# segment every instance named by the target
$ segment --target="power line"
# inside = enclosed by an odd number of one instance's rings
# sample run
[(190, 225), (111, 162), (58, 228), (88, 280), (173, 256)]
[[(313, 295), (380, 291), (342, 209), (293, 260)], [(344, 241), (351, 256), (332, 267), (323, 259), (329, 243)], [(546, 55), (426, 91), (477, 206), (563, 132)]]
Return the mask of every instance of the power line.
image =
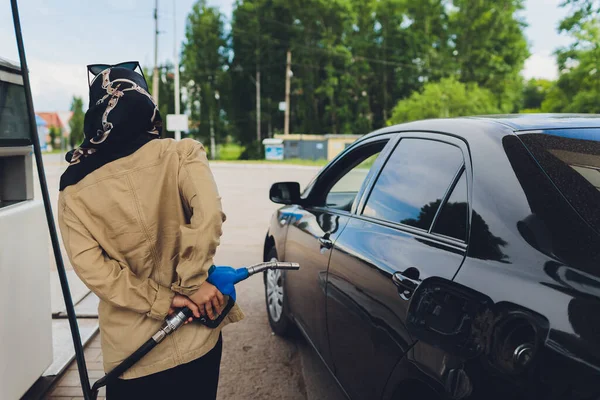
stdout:
[[(317, 33), (316, 30), (309, 29), (303, 26), (293, 24), (289, 24), (276, 20), (261, 16), (258, 16), (260, 25), (261, 20), (271, 22), (286, 28), (304, 31), (309, 33), (313, 32)], [(355, 37), (351, 40), (354, 42), (371, 45), (375, 43), (372, 41), (361, 39)], [(233, 19), (222, 15), (223, 19), (229, 22), (230, 26), (233, 27)], [(322, 32), (326, 27), (320, 27)], [(355, 31), (354, 33), (359, 33)]]
[[(354, 54), (349, 47), (348, 53), (335, 50), (329, 46), (325, 48), (303, 45), (295, 42), (293, 43), (289, 40), (282, 40), (279, 38), (273, 38), (270, 40), (276, 41), (280, 44), (286, 44), (290, 47), (295, 48), (303, 48), (314, 53), (319, 52), (339, 57), (347, 58), (348, 57), (358, 60), (367, 61), (378, 64), (412, 68), (419, 69), (422, 67), (413, 63), (404, 63), (385, 59), (381, 59)], [(256, 32), (250, 32), (246, 30), (238, 28), (234, 29), (241, 33), (253, 34)], [(430, 69), (430, 71), (436, 71), (437, 69)]]
[[(271, 37), (266, 39), (276, 42), (289, 48), (303, 48), (314, 53), (319, 52), (333, 56), (346, 58), (349, 57), (354, 60), (365, 61), (376, 64), (406, 68), (412, 68), (416, 70), (439, 71), (444, 70), (433, 68), (428, 68), (413, 63), (409, 63), (390, 60), (388, 56), (384, 59), (357, 54), (351, 46), (346, 46), (348, 53), (338, 51), (329, 46), (325, 48), (304, 45), (290, 40), (285, 40)], [(247, 30), (234, 25), (234, 21), (233, 17), (228, 17), (219, 12), (221, 18), (230, 25), (228, 36), (232, 36), (236, 32), (255, 36), (256, 32)], [(290, 29), (301, 30), (307, 32), (311, 32), (306, 27), (288, 24), (263, 16), (259, 16), (257, 20), (271, 22)], [(375, 42), (354, 38), (352, 40), (357, 43), (373, 46)], [(315, 37), (316, 41), (322, 39), (322, 37)]]

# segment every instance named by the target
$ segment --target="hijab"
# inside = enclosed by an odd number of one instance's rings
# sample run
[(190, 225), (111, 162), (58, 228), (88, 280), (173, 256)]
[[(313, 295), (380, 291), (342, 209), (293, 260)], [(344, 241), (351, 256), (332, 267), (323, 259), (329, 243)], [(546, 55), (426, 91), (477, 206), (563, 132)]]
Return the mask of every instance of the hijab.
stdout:
[(65, 159), (70, 164), (61, 177), (60, 184), (60, 192), (69, 186), (77, 183), (92, 172), (113, 161), (130, 155), (152, 140), (160, 138), (162, 127), (162, 119), (157, 107), (148, 91), (148, 87), (144, 78), (134, 71), (125, 68), (113, 67), (104, 70), (95, 77), (90, 86), (89, 108), (85, 115), (84, 124), (84, 141), (79, 147), (67, 153)]

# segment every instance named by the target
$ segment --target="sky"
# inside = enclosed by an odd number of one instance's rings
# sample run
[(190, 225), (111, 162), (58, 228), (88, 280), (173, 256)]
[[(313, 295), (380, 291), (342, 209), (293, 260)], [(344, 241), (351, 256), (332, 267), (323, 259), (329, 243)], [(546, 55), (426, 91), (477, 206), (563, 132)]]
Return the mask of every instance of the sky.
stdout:
[[(152, 67), (154, 59), (154, 21), (153, 16), (154, 0), (112, 0), (92, 1), (70, 0), (20, 0), (20, 14), (35, 107), (36, 111), (60, 111), (69, 109), (73, 95), (82, 96), (87, 104), (87, 78), (85, 65), (93, 63), (117, 63), (122, 61), (139, 60), (143, 66)], [(567, 11), (559, 7), (560, 0), (526, 0), (523, 16), (529, 25), (525, 32), (529, 42), (531, 55), (525, 64), (523, 74), (526, 79), (533, 77), (555, 79), (558, 73), (553, 53), (555, 49), (570, 43), (570, 38), (557, 34), (556, 27)], [(175, 43), (180, 47), (184, 39), (186, 17), (195, 0), (159, 0), (159, 64), (173, 59)], [(18, 57), (9, 1), (0, 1), (0, 57), (16, 61)], [(208, 4), (219, 8), (229, 22), (234, 0), (208, 0)]]

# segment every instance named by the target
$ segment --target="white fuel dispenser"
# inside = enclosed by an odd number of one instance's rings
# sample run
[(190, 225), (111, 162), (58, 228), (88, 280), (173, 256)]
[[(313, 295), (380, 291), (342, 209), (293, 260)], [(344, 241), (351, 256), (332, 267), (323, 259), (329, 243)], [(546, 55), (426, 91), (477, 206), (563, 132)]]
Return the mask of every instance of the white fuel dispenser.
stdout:
[(0, 322), (0, 399), (18, 399), (31, 387), (52, 362), (52, 328), (50, 298), (50, 266), (49, 239), (43, 202), (34, 198), (33, 151), (30, 135), (25, 92), (19, 66), (0, 58)]

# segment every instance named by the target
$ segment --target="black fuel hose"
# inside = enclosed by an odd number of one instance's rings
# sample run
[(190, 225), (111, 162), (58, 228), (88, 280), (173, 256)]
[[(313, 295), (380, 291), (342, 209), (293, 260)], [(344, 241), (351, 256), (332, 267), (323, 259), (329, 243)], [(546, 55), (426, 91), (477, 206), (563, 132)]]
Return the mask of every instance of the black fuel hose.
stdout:
[(189, 308), (185, 307), (173, 315), (168, 317), (159, 331), (149, 339), (140, 347), (106, 375), (94, 383), (92, 387), (92, 391), (95, 399), (97, 396), (99, 389), (105, 386), (110, 382), (116, 379), (147, 354), (163, 340), (167, 336), (173, 332), (186, 322), (189, 318), (193, 316), (193, 312)]
[(103, 377), (96, 381), (92, 387), (92, 391), (97, 391), (102, 387), (106, 385), (110, 380), (117, 378), (153, 349), (158, 343), (152, 338), (150, 338), (139, 348), (116, 367)]

